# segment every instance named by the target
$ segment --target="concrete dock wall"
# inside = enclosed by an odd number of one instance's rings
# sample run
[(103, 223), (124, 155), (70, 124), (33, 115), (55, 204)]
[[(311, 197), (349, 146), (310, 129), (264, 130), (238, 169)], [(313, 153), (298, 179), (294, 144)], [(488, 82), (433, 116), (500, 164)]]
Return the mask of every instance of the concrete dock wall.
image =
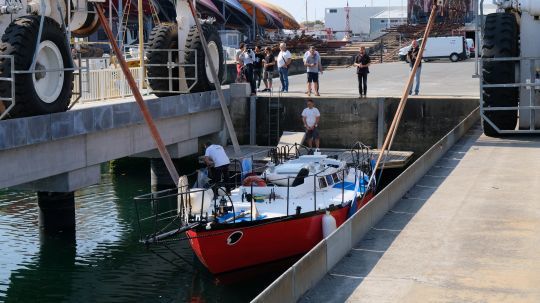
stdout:
[[(48, 115), (0, 121), (0, 160), (2, 164), (2, 174), (0, 174), (0, 188), (10, 187), (44, 179), (43, 182), (26, 187), (28, 188), (56, 188), (55, 183), (69, 191), (93, 184), (99, 180), (99, 164), (112, 160), (155, 150), (155, 144), (143, 119), (137, 104), (133, 101), (115, 104), (107, 104)], [(215, 134), (223, 130), (223, 117), (216, 91), (151, 99), (146, 102), (160, 132), (162, 138), (173, 158), (179, 158), (199, 152), (199, 137)], [(74, 188), (65, 188), (66, 179), (70, 177), (77, 178), (77, 182), (71, 182)], [(230, 102), (229, 90), (225, 90), (226, 100)], [(62, 178), (45, 179), (54, 176)]]
[[(386, 134), (399, 103), (399, 98), (369, 98), (367, 99), (318, 97), (313, 99), (321, 114), (321, 120), (319, 128), (321, 137), (321, 147), (346, 147), (358, 140), (372, 147), (377, 147), (378, 133), (378, 114), (379, 104), (384, 104), (384, 133)], [(420, 98), (411, 98), (408, 102), (393, 146), (393, 150), (407, 150), (422, 154), (478, 106), (478, 98), (467, 98), (424, 97)], [(301, 112), (306, 106), (306, 98), (294, 97), (288, 97), (279, 99), (279, 110), (281, 114), (280, 124), (280, 131), (303, 131)], [(258, 97), (257, 102), (257, 145), (268, 145), (269, 120), (269, 98)], [(277, 97), (272, 102), (277, 103)]]
[(321, 242), (284, 273), (257, 297), (251, 302), (296, 302), (308, 290), (312, 287), (341, 259), (350, 251), (354, 244), (361, 240), (366, 234), (394, 205), (416, 183), (479, 119), (479, 112), (476, 108), (462, 121), (434, 145), (389, 185), (365, 206), (349, 219), (333, 233)]

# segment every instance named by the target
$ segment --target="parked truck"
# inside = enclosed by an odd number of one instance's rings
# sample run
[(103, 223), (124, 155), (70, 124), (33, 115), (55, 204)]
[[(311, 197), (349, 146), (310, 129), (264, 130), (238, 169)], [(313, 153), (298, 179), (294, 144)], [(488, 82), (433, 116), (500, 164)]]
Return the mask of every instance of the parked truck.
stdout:
[[(426, 61), (438, 60), (443, 59), (448, 59), (453, 62), (457, 62), (469, 58), (470, 54), (465, 38), (462, 36), (450, 36), (448, 37), (429, 37), (422, 58)], [(400, 60), (408, 62), (407, 54), (411, 47), (410, 45), (400, 49), (399, 54)], [(417, 39), (419, 46), (423, 39)]]
[[(481, 26), (483, 36), (482, 43), (482, 56), (480, 60), (481, 72), (481, 84), (480, 113), (482, 118), (484, 133), (489, 136), (499, 136), (512, 133), (537, 133), (540, 125), (540, 115), (535, 114), (540, 104), (540, 44), (537, 38), (540, 27), (540, 1), (534, 0), (496, 0), (492, 2), (498, 6), (498, 12), (487, 15)], [(479, 3), (482, 9), (483, 0)]]

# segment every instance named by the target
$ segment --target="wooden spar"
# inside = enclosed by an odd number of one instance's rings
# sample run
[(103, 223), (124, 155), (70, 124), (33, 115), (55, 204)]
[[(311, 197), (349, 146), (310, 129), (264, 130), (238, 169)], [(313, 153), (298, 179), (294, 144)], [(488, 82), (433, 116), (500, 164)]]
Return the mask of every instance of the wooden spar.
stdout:
[(131, 89), (137, 103), (149, 128), (151, 134), (157, 146), (157, 148), (168, 170), (171, 177), (178, 187), (179, 175), (165, 146), (154, 122), (151, 116), (133, 77), (121, 52), (114, 38), (114, 36), (107, 22), (101, 3), (95, 3), (97, 14), (112, 47), (115, 55), (126, 79)]
[(428, 24), (424, 33), (423, 40), (419, 50), (419, 53), (409, 77), (407, 84), (404, 90), (397, 110), (386, 137), (383, 145), (381, 149), (374, 168), (369, 180), (367, 187), (369, 188), (375, 178), (376, 172), (385, 154), (385, 151), (390, 149), (394, 139), (406, 104), (408, 100), (409, 92), (410, 88), (412, 87), (414, 78), (417, 70), (420, 64), (427, 41), (429, 35), (434, 23), (438, 7), (434, 3), (429, 19)]
[(209, 52), (207, 43), (206, 38), (202, 29), (193, 1), (187, 0), (192, 14), (195, 21), (196, 26), (200, 36), (202, 47), (204, 51), (210, 70), (219, 100), (225, 121), (234, 149), (236, 156), (240, 155), (241, 152), (230, 114), (226, 104), (225, 99), (215, 67), (215, 63), (211, 57)]

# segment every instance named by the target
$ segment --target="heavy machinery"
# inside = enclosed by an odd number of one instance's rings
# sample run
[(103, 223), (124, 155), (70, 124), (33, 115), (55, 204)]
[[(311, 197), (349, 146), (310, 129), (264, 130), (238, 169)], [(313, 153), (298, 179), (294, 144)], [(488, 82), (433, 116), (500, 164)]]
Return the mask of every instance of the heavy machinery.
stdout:
[[(495, 137), (515, 133), (540, 133), (540, 115), (536, 115), (536, 110), (540, 108), (540, 44), (536, 38), (540, 29), (540, 1), (534, 0), (494, 0), (493, 2), (498, 8), (497, 12), (486, 16), (485, 21), (481, 20), (479, 25), (483, 32), (481, 66), (482, 70), (480, 86), (481, 90), (480, 111), (483, 122), (483, 128), (486, 135)], [(481, 16), (483, 14), (483, 0), (480, 1)]]
[[(197, 30), (194, 19), (190, 11), (188, 0), (176, 2), (176, 23), (162, 23), (154, 27), (149, 37), (147, 53), (147, 78), (152, 91), (159, 96), (175, 95), (179, 93), (207, 91), (214, 88), (214, 83), (211, 73), (201, 42), (201, 38)], [(215, 18), (200, 20), (211, 58), (214, 63), (220, 82), (223, 77), (224, 69), (224, 63), (223, 48), (218, 31), (213, 25)]]
[[(74, 65), (69, 41), (71, 36), (86, 37), (98, 29), (100, 25), (94, 7), (94, 3), (107, 1), (99, 0), (0, 0), (0, 33), (3, 33), (0, 44), (0, 119), (6, 116), (19, 117), (53, 113), (67, 110), (71, 99), (73, 86), (73, 73), (78, 68)], [(147, 63), (148, 81), (153, 92), (159, 96), (208, 90), (214, 87), (213, 82), (193, 16), (190, 9), (188, 0), (178, 0), (176, 4), (177, 22), (157, 25), (152, 31), (146, 53)], [(223, 76), (223, 51), (219, 34), (212, 24), (213, 18), (201, 20), (210, 55), (216, 63), (219, 79)]]
[(91, 3), (84, 0), (59, 1), (53, 0), (0, 0), (0, 31), (2, 35), (0, 47), (0, 118), (9, 113), (12, 117), (28, 116), (40, 114), (57, 112), (66, 110), (71, 98), (74, 66), (69, 45), (69, 35), (84, 37), (94, 32), (99, 26), (97, 18), (91, 10)]

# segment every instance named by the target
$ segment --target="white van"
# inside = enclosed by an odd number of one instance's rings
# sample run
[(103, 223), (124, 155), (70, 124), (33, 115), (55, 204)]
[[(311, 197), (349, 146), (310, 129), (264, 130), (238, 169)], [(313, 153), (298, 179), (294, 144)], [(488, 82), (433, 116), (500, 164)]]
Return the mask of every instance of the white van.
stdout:
[[(449, 59), (453, 62), (468, 59), (469, 54), (466, 42), (464, 36), (454, 36), (450, 37), (429, 37), (424, 51), (423, 58), (425, 61), (429, 61), (439, 59)], [(411, 47), (410, 45), (400, 49), (399, 54), (400, 60), (408, 62), (407, 54)], [(418, 39), (419, 46), (423, 39)]]

